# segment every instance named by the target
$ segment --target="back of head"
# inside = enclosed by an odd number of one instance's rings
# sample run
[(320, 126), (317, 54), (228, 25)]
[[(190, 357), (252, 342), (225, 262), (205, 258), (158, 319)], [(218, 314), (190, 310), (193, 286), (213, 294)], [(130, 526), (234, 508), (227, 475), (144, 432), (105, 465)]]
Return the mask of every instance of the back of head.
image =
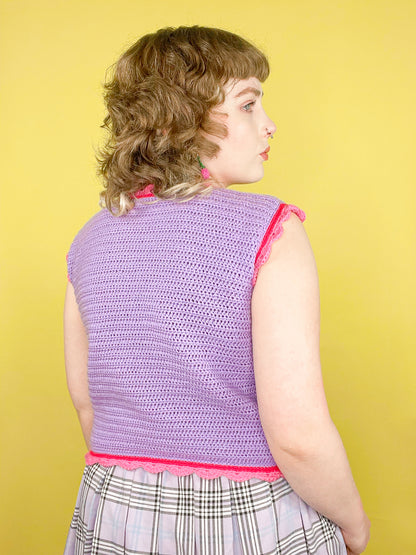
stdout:
[(269, 66), (265, 55), (243, 38), (225, 30), (197, 26), (166, 28), (142, 37), (125, 51), (114, 65), (112, 77), (104, 84), (106, 105), (108, 112), (103, 125), (109, 132), (109, 139), (97, 158), (99, 165), (98, 173), (104, 178), (105, 190), (100, 194), (105, 206), (119, 215), (125, 213), (134, 205), (133, 193), (153, 182), (155, 195), (160, 198), (189, 200), (197, 194), (209, 194), (218, 184), (211, 179), (207, 182), (202, 180), (197, 155), (213, 158), (219, 149), (218, 145), (208, 139), (207, 134), (225, 138), (227, 131), (225, 126), (211, 119), (212, 110), (224, 101), (224, 86), (230, 81), (257, 77), (262, 83), (269, 75)]

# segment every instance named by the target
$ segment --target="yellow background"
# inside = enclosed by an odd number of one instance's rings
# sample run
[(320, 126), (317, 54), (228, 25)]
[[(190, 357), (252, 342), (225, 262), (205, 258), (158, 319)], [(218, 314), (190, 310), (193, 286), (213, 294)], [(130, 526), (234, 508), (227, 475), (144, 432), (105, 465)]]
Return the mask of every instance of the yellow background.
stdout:
[(187, 1), (81, 0), (1, 1), (1, 128), (0, 141), (2, 190), (1, 207), (1, 478), (0, 551), (6, 554), (52, 555), (62, 553), (82, 473), (85, 448), (66, 387), (63, 358), (62, 311), (66, 278), (65, 255), (75, 234), (98, 207), (99, 182), (95, 175), (94, 148), (102, 138), (100, 126), (104, 112), (100, 90), (106, 68), (139, 36), (167, 25), (195, 24), (217, 26), (242, 34), (260, 46), (270, 58), (273, 73), (264, 86), (266, 109), (278, 125), (263, 182), (234, 188), (273, 194), (306, 210), (305, 226), (314, 249), (320, 276), (322, 316), (322, 363), (330, 411), (345, 443), (356, 481), (372, 523), (372, 537), (366, 555), (410, 555), (415, 553), (415, 355), (411, 345), (415, 330), (415, 137), (416, 3), (411, 0), (335, 0)]

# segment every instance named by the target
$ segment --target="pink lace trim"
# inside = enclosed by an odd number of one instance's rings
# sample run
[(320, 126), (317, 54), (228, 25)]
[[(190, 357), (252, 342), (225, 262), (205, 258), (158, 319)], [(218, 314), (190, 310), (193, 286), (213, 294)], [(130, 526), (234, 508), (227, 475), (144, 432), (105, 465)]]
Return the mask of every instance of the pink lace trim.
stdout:
[(284, 230), (282, 224), (284, 222), (288, 220), (292, 211), (300, 218), (302, 222), (306, 219), (305, 213), (300, 209), (294, 205), (282, 203), (277, 210), (272, 219), (266, 232), (256, 257), (252, 282), (252, 286), (254, 287), (260, 267), (268, 260), (272, 247), (272, 243), (282, 235)]
[(185, 476), (194, 473), (202, 478), (210, 479), (223, 476), (238, 482), (254, 478), (270, 482), (272, 482), (284, 476), (277, 466), (273, 467), (251, 467), (247, 468), (232, 466), (226, 466), (180, 461), (167, 461), (159, 459), (128, 457), (98, 454), (91, 451), (85, 455), (85, 460), (87, 465), (98, 463), (106, 467), (116, 465), (128, 470), (132, 470), (141, 468), (152, 473), (157, 473), (166, 470), (177, 476)]

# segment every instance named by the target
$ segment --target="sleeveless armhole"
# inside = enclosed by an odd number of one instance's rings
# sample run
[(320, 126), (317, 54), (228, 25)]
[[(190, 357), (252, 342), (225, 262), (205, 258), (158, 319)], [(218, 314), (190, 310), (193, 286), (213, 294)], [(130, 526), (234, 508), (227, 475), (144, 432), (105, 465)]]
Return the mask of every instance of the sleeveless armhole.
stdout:
[(274, 215), (268, 227), (256, 256), (252, 282), (252, 286), (254, 287), (260, 267), (267, 261), (270, 255), (272, 244), (275, 240), (279, 239), (284, 230), (282, 224), (289, 219), (292, 212), (298, 216), (302, 222), (305, 221), (306, 217), (305, 213), (299, 208), (294, 205), (281, 203)]
[(79, 240), (80, 232), (78, 232), (73, 239), (70, 245), (66, 255), (67, 271), (67, 281), (74, 285), (74, 280), (76, 272), (76, 268), (77, 264), (75, 263), (77, 258)]
[(78, 234), (73, 240), (66, 255), (67, 271), (67, 280), (72, 284), (74, 284), (73, 277), (74, 279), (74, 266), (76, 255), (76, 247), (78, 236)]
[(68, 257), (69, 253), (66, 254), (67, 271), (67, 280), (69, 283), (73, 283), (71, 281), (69, 264)]

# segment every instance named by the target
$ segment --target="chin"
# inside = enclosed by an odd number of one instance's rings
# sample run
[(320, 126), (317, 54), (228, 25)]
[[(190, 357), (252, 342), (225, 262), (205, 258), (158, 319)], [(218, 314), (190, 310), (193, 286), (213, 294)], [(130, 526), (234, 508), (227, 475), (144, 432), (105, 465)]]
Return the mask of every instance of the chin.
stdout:
[(264, 170), (265, 169), (261, 168), (261, 171), (253, 172), (252, 175), (246, 177), (246, 179), (245, 183), (254, 183), (260, 181), (264, 176)]
[(227, 181), (228, 184), (247, 184), (254, 183), (262, 179), (264, 175), (264, 168), (259, 169), (261, 170), (253, 171), (250, 173), (245, 173), (244, 175), (240, 175), (232, 177), (230, 177)]

